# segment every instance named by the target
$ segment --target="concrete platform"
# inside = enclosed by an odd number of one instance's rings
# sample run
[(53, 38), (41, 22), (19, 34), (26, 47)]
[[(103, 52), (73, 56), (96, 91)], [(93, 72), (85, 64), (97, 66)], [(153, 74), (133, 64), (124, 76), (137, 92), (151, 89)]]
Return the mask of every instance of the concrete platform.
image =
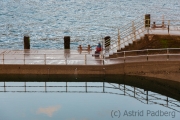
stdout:
[(48, 65), (46, 64), (55, 65), (99, 65), (103, 64), (103, 61), (101, 55), (98, 57), (91, 56), (94, 54), (94, 51), (83, 51), (81, 52), (77, 50), (0, 50), (0, 64), (33, 64)]
[(180, 35), (180, 29), (174, 30), (176, 29), (172, 30), (170, 29), (168, 34), (168, 29), (166, 28), (152, 28), (149, 30), (149, 34), (153, 34), (166, 35)]
[(104, 60), (102, 55), (101, 55), (98, 57), (91, 56), (94, 54), (94, 51), (82, 51), (81, 53), (77, 50), (0, 50), (0, 64), (4, 64), (25, 65), (107, 65), (123, 63), (143, 62), (152, 61), (180, 61), (180, 53), (172, 54), (163, 54), (153, 55), (145, 56), (147, 55), (135, 56), (128, 56), (128, 55), (124, 58), (125, 57), (111, 58), (105, 58)]

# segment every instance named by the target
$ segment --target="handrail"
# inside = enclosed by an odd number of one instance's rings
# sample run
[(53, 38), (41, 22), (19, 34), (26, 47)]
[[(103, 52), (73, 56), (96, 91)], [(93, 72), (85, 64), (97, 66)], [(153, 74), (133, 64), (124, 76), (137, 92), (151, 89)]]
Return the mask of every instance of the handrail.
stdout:
[[(120, 32), (120, 36), (119, 33), (119, 31), (117, 37), (115, 37), (116, 40), (111, 41), (111, 45), (110, 46), (109, 51), (105, 51), (105, 52), (104, 56), (106, 53), (110, 54), (112, 50), (113, 54), (115, 49), (116, 50), (121, 49), (122, 46), (123, 48), (131, 43), (128, 42), (132, 42), (137, 40), (137, 36), (139, 38), (142, 36), (144, 36), (146, 30), (147, 30), (144, 25), (144, 23), (145, 19), (143, 18), (139, 18), (141, 19), (137, 19), (134, 21), (131, 22), (133, 23), (129, 23), (124, 26), (119, 28)], [(150, 26), (153, 26), (153, 23), (151, 22), (157, 22), (156, 25), (162, 25), (162, 21), (163, 22), (165, 23), (163, 23), (165, 26), (164, 27), (162, 26), (163, 29), (168, 29), (168, 34), (169, 32), (169, 31), (178, 30), (180, 30), (180, 23), (176, 23), (180, 21), (180, 20), (165, 20), (164, 18), (162, 19), (157, 19), (151, 18), (150, 21), (151, 21)], [(149, 30), (153, 29), (155, 29), (150, 27)], [(177, 28), (178, 26), (176, 25), (179, 25), (179, 28)], [(120, 39), (120, 42), (117, 41)], [(159, 29), (154, 28), (157, 30)], [(120, 37), (118, 37), (119, 35)]]
[[(64, 61), (62, 64), (65, 62), (66, 65), (71, 64), (77, 65), (76, 64), (88, 65), (88, 62), (93, 61), (94, 61), (93, 64), (99, 61), (101, 62), (97, 65), (104, 65), (109, 64), (105, 61), (111, 60), (115, 60), (124, 59), (124, 61), (125, 63), (127, 58), (132, 58), (145, 57), (148, 59), (143, 61), (150, 61), (149, 58), (154, 56), (158, 57), (163, 56), (168, 56), (165, 58), (163, 58), (163, 61), (172, 60), (179, 61), (179, 57), (176, 59), (170, 57), (173, 56), (180, 56), (180, 48), (162, 48), (160, 49), (151, 49), (137, 50), (133, 50), (117, 52), (114, 54), (121, 54), (121, 56), (117, 56), (116, 58), (106, 58), (100, 55), (100, 57), (95, 58), (90, 55), (92, 54), (69, 54), (70, 55), (68, 58), (68, 54), (26, 54), (28, 55), (28, 56), (25, 54), (0, 54), (0, 64), (38, 64), (45, 64), (43, 65), (52, 64), (47, 62), (60, 62)], [(80, 63), (67, 63), (70, 61), (76, 61)], [(73, 55), (79, 57), (75, 57), (74, 59)], [(33, 61), (29, 63), (28, 63), (29, 61)], [(8, 63), (7, 62), (7, 61), (11, 61)], [(54, 64), (58, 64), (60, 63), (56, 63)], [(28, 57), (29, 55), (31, 57)], [(120, 62), (121, 61), (117, 62), (120, 63)], [(162, 59), (161, 57), (160, 59)], [(157, 60), (159, 60), (158, 58)], [(158, 52), (155, 52), (156, 51)], [(37, 62), (39, 63), (36, 63)]]

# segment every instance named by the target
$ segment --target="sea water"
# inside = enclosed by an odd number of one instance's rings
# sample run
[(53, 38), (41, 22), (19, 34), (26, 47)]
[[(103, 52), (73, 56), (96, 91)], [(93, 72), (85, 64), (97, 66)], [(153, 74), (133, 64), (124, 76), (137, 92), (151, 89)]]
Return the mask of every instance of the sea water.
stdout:
[(71, 48), (76, 49), (78, 45), (85, 45), (89, 44), (92, 46), (97, 44), (97, 42), (102, 40), (106, 36), (110, 36), (117, 35), (119, 29), (123, 26), (140, 17), (144, 17), (145, 14), (151, 14), (153, 18), (161, 19), (163, 15), (165, 19), (172, 19), (176, 20), (180, 19), (180, 0), (0, 0), (0, 49), (23, 49), (23, 35), (30, 35), (31, 49), (63, 49), (63, 36), (71, 36)]
[(165, 95), (150, 91), (146, 91), (145, 89), (127, 85), (123, 84), (110, 83), (110, 81), (106, 83), (98, 82), (35, 82), (5, 82), (5, 88), (4, 86), (4, 82), (0, 82), (0, 119), (3, 120), (61, 120), (122, 120), (153, 120), (151, 119), (160, 120), (180, 120), (180, 103), (175, 99), (173, 99)]

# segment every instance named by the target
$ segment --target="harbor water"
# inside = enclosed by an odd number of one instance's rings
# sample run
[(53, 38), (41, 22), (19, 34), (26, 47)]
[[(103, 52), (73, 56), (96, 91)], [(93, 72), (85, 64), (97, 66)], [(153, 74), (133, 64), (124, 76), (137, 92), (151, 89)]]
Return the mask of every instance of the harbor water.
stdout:
[[(39, 82), (22, 80), (21, 82), (13, 81), (8, 82), (4, 79), (0, 81), (0, 120), (121, 120), (153, 120), (180, 120), (180, 94), (178, 84), (175, 84), (169, 87), (170, 84), (165, 85), (155, 80), (151, 82), (152, 84), (145, 84), (140, 82), (133, 85), (122, 83), (111, 83), (111, 80), (104, 82), (93, 82), (93, 77), (91, 82), (82, 81), (80, 82), (64, 82), (67, 80), (43, 81)], [(89, 45), (94, 46), (106, 36), (114, 36), (118, 34), (118, 29), (138, 18), (143, 18), (145, 14), (151, 14), (151, 16), (161, 20), (163, 15), (166, 20), (180, 20), (180, 0), (0, 0), (0, 49), (7, 50), (22, 50), (24, 47), (23, 39), (24, 35), (29, 35), (32, 49), (64, 49), (64, 36), (71, 36), (71, 49), (76, 49), (80, 45)], [(154, 82), (155, 87), (151, 86)], [(155, 86), (160, 85), (160, 87)]]
[(32, 49), (63, 49), (63, 36), (71, 36), (71, 48), (76, 50), (78, 45), (85, 45), (90, 44), (91, 46), (96, 45), (98, 41), (101, 41), (103, 37), (108, 36), (117, 36), (119, 28), (121, 32), (121, 27), (125, 25), (138, 18), (144, 18), (144, 14), (151, 14), (151, 16), (158, 19), (162, 19), (163, 15), (166, 20), (180, 20), (180, 1), (178, 0), (0, 0), (0, 49), (23, 49), (23, 35), (30, 35), (31, 45)]

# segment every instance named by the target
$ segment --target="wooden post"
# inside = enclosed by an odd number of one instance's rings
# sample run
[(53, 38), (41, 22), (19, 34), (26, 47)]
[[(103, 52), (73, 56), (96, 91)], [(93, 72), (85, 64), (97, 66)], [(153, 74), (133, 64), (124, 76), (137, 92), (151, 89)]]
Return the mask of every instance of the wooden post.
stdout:
[(145, 28), (149, 27), (148, 28), (151, 26), (150, 25), (150, 14), (146, 14), (145, 17)]
[(110, 45), (110, 36), (107, 36), (104, 38), (105, 42), (105, 48), (108, 48)]
[(25, 37), (24, 35), (24, 49), (30, 49), (30, 37), (26, 35)]
[(150, 14), (146, 14), (145, 17), (145, 27), (147, 30), (148, 35), (149, 33), (149, 29), (151, 20), (150, 22)]
[(70, 36), (64, 36), (64, 49), (70, 49)]

